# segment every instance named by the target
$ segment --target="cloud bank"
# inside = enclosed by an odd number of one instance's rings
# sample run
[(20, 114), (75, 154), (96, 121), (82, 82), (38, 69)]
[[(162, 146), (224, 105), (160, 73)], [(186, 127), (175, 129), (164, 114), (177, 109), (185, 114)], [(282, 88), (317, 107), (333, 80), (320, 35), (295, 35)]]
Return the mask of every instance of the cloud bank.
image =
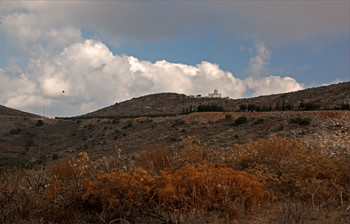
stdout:
[[(272, 52), (267, 46), (275, 41), (297, 40), (316, 35), (342, 34), (347, 27), (346, 18), (347, 2), (277, 2), (271, 3), (245, 2), (223, 2), (219, 4), (212, 2), (135, 2), (125, 1), (97, 3), (93, 1), (82, 4), (78, 2), (48, 2), (44, 1), (32, 2), (7, 2), (0, 2), (0, 44), (0, 52), (11, 52), (0, 70), (0, 104), (27, 111), (42, 114), (44, 107), (47, 116), (70, 116), (89, 112), (114, 103), (150, 93), (171, 92), (206, 95), (217, 87), (224, 97), (238, 98), (301, 90), (305, 86), (289, 76), (271, 76), (270, 64)], [(250, 59), (243, 80), (229, 71), (225, 71), (217, 64), (205, 60), (196, 65), (189, 65), (162, 60), (154, 62), (140, 60), (136, 57), (114, 54), (107, 46), (115, 46), (126, 40), (134, 42), (146, 42), (170, 39), (182, 36), (209, 34), (217, 31), (225, 37), (226, 34), (265, 40), (255, 42), (255, 53)], [(94, 33), (92, 37), (85, 37), (88, 32)], [(242, 7), (250, 9), (241, 11)]]
[(25, 69), (15, 68), (0, 69), (1, 86), (0, 93), (0, 102), (7, 106), (40, 113), (45, 106), (47, 115), (52, 116), (65, 116), (78, 115), (110, 105), (116, 102), (151, 93), (166, 92), (173, 92), (189, 94), (199, 94), (206, 95), (217, 87), (223, 95), (233, 98), (240, 98), (249, 90), (254, 91), (253, 95), (267, 94), (293, 91), (302, 89), (303, 85), (292, 78), (275, 76), (264, 77), (259, 75), (265, 68), (270, 57), (269, 49), (262, 43), (256, 43), (257, 55), (251, 58), (248, 70), (252, 72), (250, 77), (244, 80), (237, 78), (230, 72), (222, 70), (219, 65), (204, 61), (194, 66), (177, 63), (172, 63), (164, 60), (153, 62), (140, 60), (135, 57), (124, 55), (120, 56), (113, 54), (107, 46), (99, 41), (89, 39), (72, 44), (64, 49), (58, 54), (48, 56), (44, 54), (29, 61)]

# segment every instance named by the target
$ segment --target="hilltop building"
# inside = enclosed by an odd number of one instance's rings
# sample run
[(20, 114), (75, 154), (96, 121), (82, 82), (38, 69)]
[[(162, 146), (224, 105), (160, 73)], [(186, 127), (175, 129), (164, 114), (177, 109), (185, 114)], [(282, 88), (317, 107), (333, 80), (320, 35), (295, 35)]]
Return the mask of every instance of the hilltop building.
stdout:
[(218, 93), (220, 92), (216, 89), (215, 88), (214, 93), (208, 93), (208, 97), (211, 98), (221, 98), (221, 93)]

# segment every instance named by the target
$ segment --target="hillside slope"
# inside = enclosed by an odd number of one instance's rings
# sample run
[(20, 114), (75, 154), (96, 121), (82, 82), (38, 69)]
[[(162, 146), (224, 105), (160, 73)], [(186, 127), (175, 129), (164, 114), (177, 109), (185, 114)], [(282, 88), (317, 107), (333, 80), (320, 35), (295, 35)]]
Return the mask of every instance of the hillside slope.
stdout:
[(25, 112), (0, 105), (0, 116), (18, 117), (39, 117), (39, 115), (36, 115), (31, 113)]
[(213, 98), (201, 97), (199, 98), (187, 96), (183, 94), (167, 93), (154, 94), (131, 99), (120, 103), (118, 103), (84, 115), (82, 117), (132, 116), (156, 115), (167, 114), (180, 114), (186, 110), (197, 108), (200, 104), (204, 105), (213, 104), (221, 106), (227, 111), (239, 111), (239, 106), (242, 104), (254, 104), (261, 107), (270, 107), (274, 110), (278, 104), (280, 107), (283, 103), (293, 105), (293, 110), (297, 110), (300, 103), (311, 103), (319, 105), (321, 109), (332, 109), (335, 107), (341, 107), (342, 104), (350, 104), (350, 82), (344, 82), (327, 86), (312, 88), (294, 92), (249, 98), (240, 99), (218, 98)]
[[(173, 93), (165, 93), (146, 96), (119, 103), (86, 115), (88, 119), (72, 118), (67, 120), (42, 118), (34, 115), (2, 107), (0, 135), (0, 156), (23, 157), (30, 159), (37, 159), (40, 154), (45, 154), (49, 159), (55, 152), (63, 157), (75, 155), (77, 152), (86, 151), (94, 158), (98, 158), (115, 155), (117, 146), (126, 154), (136, 153), (142, 150), (163, 148), (179, 149), (183, 148), (183, 142), (188, 136), (192, 136), (214, 149), (233, 147), (234, 144), (240, 144), (261, 138), (269, 138), (270, 134), (294, 139), (301, 138), (308, 144), (316, 144), (326, 150), (350, 153), (348, 145), (350, 138), (350, 110), (294, 111), (248, 112), (238, 112), (240, 104), (252, 104), (263, 105), (284, 100), (296, 104), (300, 102), (314, 102), (326, 107), (334, 107), (349, 102), (350, 82), (291, 93), (236, 100), (221, 98), (193, 98)], [(200, 104), (214, 104), (223, 105), (225, 112), (196, 112), (188, 114), (181, 114), (184, 108), (195, 107)], [(247, 123), (236, 125), (235, 120), (240, 117), (247, 117)], [(38, 119), (43, 120), (44, 126), (36, 126)], [(141, 115), (157, 114), (165, 116), (151, 117)], [(303, 123), (297, 124), (301, 119), (308, 119)], [(173, 116), (166, 116), (166, 114), (173, 114)], [(133, 115), (135, 117), (121, 117)]]

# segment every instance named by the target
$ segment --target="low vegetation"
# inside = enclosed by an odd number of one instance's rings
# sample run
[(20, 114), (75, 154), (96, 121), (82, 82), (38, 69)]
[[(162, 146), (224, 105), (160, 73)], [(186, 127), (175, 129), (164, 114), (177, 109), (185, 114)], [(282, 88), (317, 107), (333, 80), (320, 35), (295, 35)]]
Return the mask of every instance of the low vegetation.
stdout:
[(248, 121), (247, 117), (243, 116), (239, 117), (238, 117), (233, 124), (233, 126), (237, 126), (242, 124), (246, 124)]
[(310, 124), (312, 120), (310, 119), (312, 118), (308, 118), (310, 117), (305, 118), (298, 117), (290, 120), (291, 123), (295, 123), (303, 126), (306, 126)]
[(44, 125), (44, 121), (42, 120), (37, 120), (36, 125), (37, 126), (39, 127)]
[(325, 153), (316, 146), (307, 146), (300, 140), (271, 137), (266, 140), (251, 141), (242, 145), (235, 145), (230, 149), (213, 150), (202, 144), (193, 137), (189, 137), (181, 150), (160, 149), (141, 152), (131, 157), (124, 156), (119, 153), (114, 159), (103, 158), (97, 161), (91, 161), (87, 153), (81, 151), (77, 157), (70, 159), (56, 159), (42, 168), (22, 169), (2, 169), (0, 179), (0, 223), (28, 222), (33, 223), (81, 223), (85, 222), (98, 223), (225, 223), (229, 222), (246, 223), (260, 214), (261, 222), (268, 223), (301, 223), (314, 221), (318, 223), (340, 223), (328, 218), (337, 213), (339, 217), (349, 217), (350, 195), (350, 158), (345, 155)]

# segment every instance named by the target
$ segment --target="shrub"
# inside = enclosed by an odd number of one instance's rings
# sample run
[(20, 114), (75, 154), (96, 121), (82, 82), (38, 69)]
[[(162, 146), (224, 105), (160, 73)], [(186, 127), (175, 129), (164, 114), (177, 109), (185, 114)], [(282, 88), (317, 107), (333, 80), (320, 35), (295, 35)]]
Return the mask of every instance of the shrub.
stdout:
[(197, 111), (200, 112), (220, 112), (224, 111), (224, 108), (221, 106), (212, 104), (210, 105), (200, 105), (197, 107)]
[(300, 103), (299, 108), (299, 109), (308, 111), (313, 110), (318, 110), (322, 107), (320, 105), (312, 103), (302, 103), (304, 102)]
[(58, 153), (53, 153), (52, 158), (52, 160), (57, 160), (59, 157)]
[(306, 126), (310, 124), (311, 122), (311, 118), (306, 118), (302, 119), (299, 123), (301, 125)]
[(350, 104), (342, 104), (340, 108), (342, 110), (350, 110)]
[(247, 117), (243, 116), (242, 116), (238, 118), (237, 118), (234, 123), (234, 126), (236, 126), (247, 123), (248, 122)]
[(19, 128), (14, 129), (10, 130), (9, 134), (10, 133), (12, 135), (16, 135), (20, 133), (21, 131), (21, 129)]
[(298, 140), (279, 139), (275, 136), (271, 136), (271, 140), (260, 140), (243, 145), (235, 145), (236, 150), (234, 156), (233, 168), (239, 170), (243, 170), (256, 175), (261, 182), (269, 189), (270, 195), (273, 199), (277, 194), (280, 198), (289, 197), (308, 202), (314, 207), (323, 203), (336, 203), (339, 205), (343, 204), (344, 197), (350, 197), (350, 190), (345, 190), (350, 180), (350, 164), (344, 159), (327, 154), (322, 153), (317, 147), (308, 149), (305, 144)]
[(248, 104), (248, 112), (252, 112), (256, 109), (256, 105), (254, 104)]
[(270, 107), (269, 107), (265, 105), (262, 107), (262, 111), (271, 111), (272, 110), (272, 106), (270, 104)]
[(239, 106), (240, 110), (241, 111), (245, 111), (247, 108), (248, 107), (244, 104), (242, 104)]
[(259, 118), (258, 120), (253, 123), (256, 125), (264, 123), (265, 120), (263, 118)]
[(37, 120), (36, 125), (37, 126), (39, 127), (44, 125), (44, 121), (42, 120)]
[[(53, 161), (43, 169), (34, 170), (16, 169), (1, 169), (0, 182), (0, 223), (20, 223), (24, 222), (43, 223), (112, 223), (118, 221), (137, 223), (176, 223), (191, 221), (195, 223), (249, 223), (252, 219), (246, 220), (248, 211), (253, 213), (249, 215), (256, 223), (255, 213), (259, 215), (258, 222), (265, 223), (327, 223), (333, 218), (342, 223), (347, 221), (348, 215), (347, 207), (350, 201), (350, 168), (349, 157), (340, 153), (334, 154), (306, 145), (299, 139), (284, 139), (271, 135), (269, 139), (261, 139), (227, 149), (212, 149), (190, 137), (184, 143), (184, 149), (179, 152), (166, 149), (150, 151), (134, 154), (127, 159), (110, 161), (105, 158), (91, 162), (86, 152), (80, 152), (77, 158)], [(325, 219), (320, 210), (332, 215)], [(4, 160), (8, 162), (9, 158), (0, 157), (0, 166)], [(266, 199), (270, 202), (260, 206)]]
[(126, 129), (132, 127), (133, 125), (131, 121), (130, 121), (125, 125), (124, 125), (123, 129)]
[(183, 167), (179, 169), (174, 169), (164, 172), (162, 175), (155, 178), (157, 182), (157, 196), (156, 200), (160, 202), (164, 206), (171, 209), (179, 209), (185, 211), (191, 211), (194, 209), (202, 209), (206, 211), (218, 211), (223, 212), (231, 216), (237, 215), (240, 209), (246, 210), (250, 210), (253, 205), (260, 202), (263, 198), (265, 194), (263, 190), (263, 185), (259, 183), (256, 177), (245, 172), (236, 171), (226, 166), (216, 166), (212, 163), (196, 164), (195, 165), (187, 164)]
[(33, 166), (32, 165), (28, 160), (22, 158), (14, 157), (10, 157), (0, 156), (0, 168), (4, 168), (27, 167), (29, 168)]
[(153, 150), (142, 153), (141, 154), (135, 161), (135, 166), (145, 170), (149, 173), (152, 174), (159, 174), (164, 170), (174, 167), (176, 162), (175, 163), (174, 153), (167, 149), (160, 149), (158, 150)]
[(101, 171), (90, 180), (85, 178), (83, 181), (83, 190), (80, 198), (92, 206), (97, 206), (106, 208), (106, 212), (114, 213), (114, 215), (121, 216), (126, 209), (134, 207), (145, 210), (147, 205), (152, 209), (159, 208), (163, 210), (172, 212), (176, 209), (186, 213), (195, 210), (203, 210), (208, 212), (215, 211), (223, 212), (232, 217), (237, 215), (240, 210), (245, 211), (249, 211), (255, 203), (259, 203), (263, 199), (265, 192), (256, 177), (245, 172), (235, 171), (225, 166), (216, 166), (210, 163), (192, 165), (187, 164), (183, 167), (165, 171), (161, 175), (152, 177), (145, 170), (139, 169), (132, 173), (116, 171), (108, 172)]
[(47, 156), (45, 155), (40, 155), (40, 156), (37, 162), (39, 163), (37, 164), (46, 164), (47, 162)]
[(311, 118), (306, 118), (296, 117), (298, 118), (294, 118), (289, 121), (292, 123), (296, 123), (300, 125), (306, 126), (310, 124), (311, 122)]
[(34, 144), (34, 140), (30, 139), (28, 139), (27, 141), (26, 139), (25, 146), (26, 147), (30, 147)]
[(114, 118), (112, 122), (113, 124), (117, 124), (120, 123), (120, 118)]
[(92, 130), (95, 126), (92, 124), (90, 124), (86, 127), (90, 130)]
[(294, 106), (290, 104), (286, 104), (285, 107), (286, 110), (291, 110), (293, 107)]
[(175, 123), (171, 126), (173, 127), (180, 126), (180, 125), (184, 125), (185, 124), (185, 120), (179, 119), (177, 119), (173, 122)]
[(227, 114), (225, 117), (225, 119), (229, 120), (233, 117), (232, 116), (231, 114)]
[(78, 159), (74, 160), (66, 159), (62, 160), (60, 160), (56, 161), (49, 165), (48, 170), (48, 172), (52, 175), (58, 176), (61, 180), (70, 179), (72, 179), (76, 177), (79, 173), (75, 168), (79, 169), (81, 168), (76, 165), (74, 167), (74, 164), (77, 164)]

